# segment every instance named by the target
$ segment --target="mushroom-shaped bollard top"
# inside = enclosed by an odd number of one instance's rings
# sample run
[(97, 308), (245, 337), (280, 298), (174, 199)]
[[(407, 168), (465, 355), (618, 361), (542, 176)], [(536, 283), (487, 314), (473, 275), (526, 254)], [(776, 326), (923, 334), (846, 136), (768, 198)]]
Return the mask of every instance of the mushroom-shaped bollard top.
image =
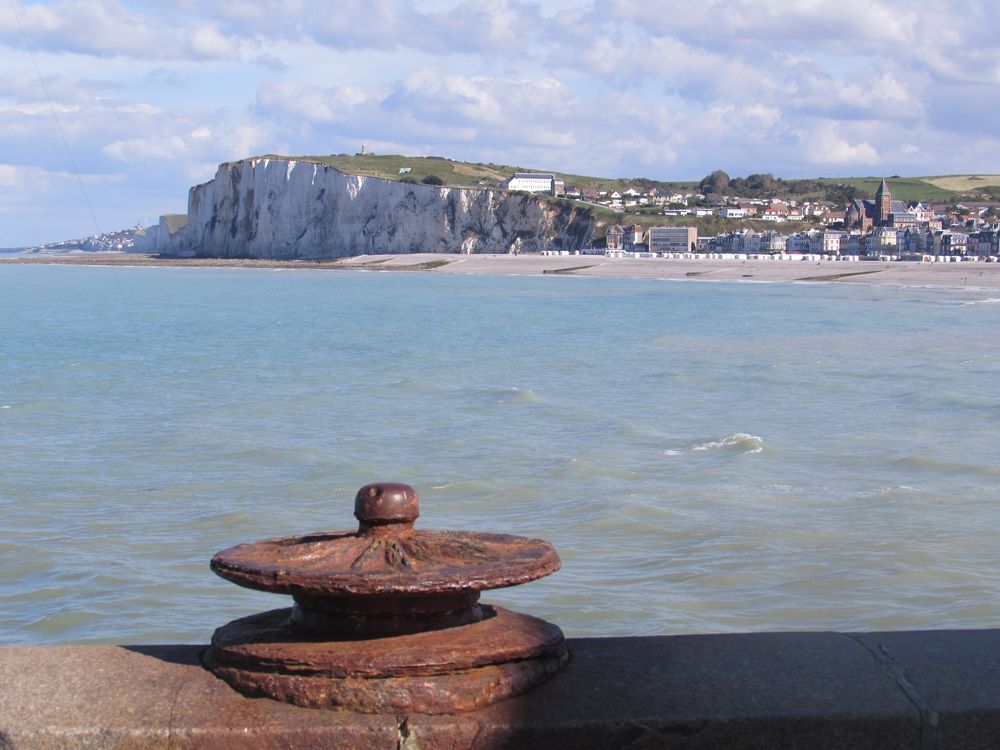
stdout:
[(211, 568), (223, 578), (249, 588), (298, 596), (371, 596), (476, 591), (516, 585), (549, 575), (561, 567), (558, 556), (549, 542), (512, 535), (461, 531), (428, 531), (412, 529), (419, 514), (417, 493), (406, 484), (368, 484), (357, 493), (354, 512), (360, 523), (357, 532), (337, 531), (242, 544), (220, 552), (211, 560)]

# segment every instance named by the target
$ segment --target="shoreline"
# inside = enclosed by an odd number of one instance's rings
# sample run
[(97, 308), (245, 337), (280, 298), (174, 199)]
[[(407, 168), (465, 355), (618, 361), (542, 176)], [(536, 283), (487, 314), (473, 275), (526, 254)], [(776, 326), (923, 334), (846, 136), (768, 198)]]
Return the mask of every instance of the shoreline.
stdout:
[(1000, 264), (971, 261), (951, 263), (926, 263), (911, 261), (720, 260), (714, 259), (695, 260), (612, 258), (603, 256), (471, 255), (425, 253), (368, 255), (326, 260), (289, 260), (217, 258), (172, 258), (134, 253), (75, 253), (59, 255), (0, 257), (0, 265), (74, 265), (140, 267), (147, 266), (188, 267), (421, 272), (479, 275), (551, 275), (614, 278), (786, 283), (839, 283), (981, 290), (1000, 290)]

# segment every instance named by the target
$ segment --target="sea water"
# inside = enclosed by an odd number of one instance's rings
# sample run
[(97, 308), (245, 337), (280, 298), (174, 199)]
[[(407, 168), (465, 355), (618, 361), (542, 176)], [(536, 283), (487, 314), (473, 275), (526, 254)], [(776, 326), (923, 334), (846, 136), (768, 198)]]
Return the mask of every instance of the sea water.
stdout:
[(563, 558), (563, 570), (539, 582), (483, 594), (484, 599), (556, 621), (571, 636), (817, 629), (850, 630), (997, 626), (1000, 616), (997, 530), (1000, 525), (1000, 305), (995, 292), (822, 284), (772, 284), (243, 269), (2, 266), (0, 270), (0, 643), (119, 642), (203, 642), (228, 619), (289, 604), (287, 597), (243, 590), (210, 573), (212, 553), (247, 540), (354, 527), (353, 495), (371, 481), (407, 481), (421, 496), (420, 528), (507, 532), (549, 539)]

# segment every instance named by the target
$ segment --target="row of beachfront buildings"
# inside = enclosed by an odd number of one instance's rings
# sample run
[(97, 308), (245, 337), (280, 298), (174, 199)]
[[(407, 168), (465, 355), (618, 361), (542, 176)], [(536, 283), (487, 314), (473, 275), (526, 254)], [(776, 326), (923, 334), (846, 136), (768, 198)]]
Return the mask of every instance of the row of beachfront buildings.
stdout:
[(868, 232), (813, 229), (784, 236), (777, 233), (756, 233), (749, 230), (726, 233), (699, 241), (699, 246), (718, 252), (779, 252), (850, 256), (919, 259), (925, 256), (949, 256), (1000, 257), (1000, 223), (971, 232), (913, 227), (877, 227)]
[(604, 251), (608, 254), (652, 253), (658, 255), (690, 252), (735, 254), (780, 253), (818, 254), (823, 255), (919, 259), (925, 256), (970, 256), (988, 258), (1000, 258), (1000, 223), (971, 232), (913, 227), (877, 227), (867, 232), (815, 228), (787, 235), (776, 231), (758, 232), (748, 228), (708, 237), (699, 237), (695, 227), (650, 227), (613, 225), (607, 229)]
[(844, 256), (914, 258), (926, 256), (961, 256), (1000, 257), (1000, 223), (987, 224), (983, 222), (956, 224), (944, 229), (942, 221), (920, 204), (909, 205), (893, 200), (886, 182), (882, 180), (873, 201), (856, 200), (847, 207), (843, 220), (844, 230), (817, 228), (786, 235), (776, 231), (758, 232), (748, 228), (699, 239), (694, 227), (654, 227), (646, 229), (638, 225), (609, 227), (606, 234), (606, 250), (610, 252), (628, 252), (675, 253), (686, 244), (689, 252), (735, 253), (801, 253)]

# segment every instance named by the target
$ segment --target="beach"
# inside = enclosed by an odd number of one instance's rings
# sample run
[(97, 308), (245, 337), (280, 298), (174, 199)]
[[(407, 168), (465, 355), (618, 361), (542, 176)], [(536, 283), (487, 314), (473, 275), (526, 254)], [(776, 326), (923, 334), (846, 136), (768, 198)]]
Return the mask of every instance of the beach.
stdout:
[[(883, 285), (1000, 288), (1000, 264), (980, 262), (943, 263), (852, 261), (667, 259), (612, 258), (603, 256), (474, 255), (470, 256), (445, 256), (451, 262), (432, 270), (448, 273), (533, 275), (537, 274), (563, 274), (620, 278), (721, 281), (866, 283)], [(339, 262), (340, 267), (382, 268), (386, 270), (410, 267), (444, 259), (437, 255), (423, 254), (418, 256), (364, 256)]]
[(614, 258), (597, 255), (467, 255), (430, 253), (367, 255), (331, 260), (287, 260), (212, 258), (172, 258), (130, 253), (76, 253), (64, 255), (19, 256), (0, 259), (0, 264), (64, 264), (83, 265), (337, 269), (373, 271), (416, 271), (434, 273), (492, 275), (569, 275), (620, 278), (746, 282), (822, 282), (929, 287), (1000, 289), (1000, 264), (981, 261), (926, 263), (912, 261), (784, 260), (744, 260), (637, 258)]

